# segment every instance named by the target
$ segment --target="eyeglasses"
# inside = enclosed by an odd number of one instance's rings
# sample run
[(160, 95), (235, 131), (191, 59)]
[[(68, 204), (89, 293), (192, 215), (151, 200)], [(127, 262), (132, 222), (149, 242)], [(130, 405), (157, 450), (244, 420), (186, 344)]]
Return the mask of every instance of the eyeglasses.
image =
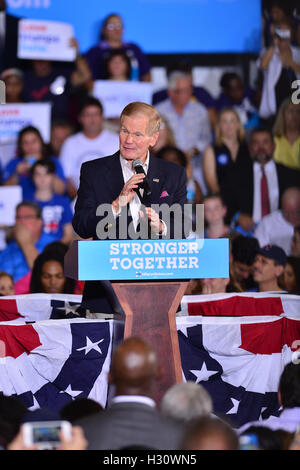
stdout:
[(106, 26), (107, 29), (110, 30), (120, 30), (124, 27), (123, 26), (122, 24), (118, 24), (108, 23)]
[(27, 220), (35, 219), (39, 218), (35, 215), (26, 215), (22, 216), (18, 215), (16, 216), (16, 220), (23, 220), (21, 219)]

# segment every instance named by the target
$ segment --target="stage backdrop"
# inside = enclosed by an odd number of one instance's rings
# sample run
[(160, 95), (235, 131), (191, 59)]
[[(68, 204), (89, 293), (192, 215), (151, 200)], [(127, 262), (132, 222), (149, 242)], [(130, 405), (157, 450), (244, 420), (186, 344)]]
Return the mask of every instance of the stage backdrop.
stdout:
[(104, 2), (97, 0), (37, 0), (7, 0), (8, 11), (17, 16), (35, 19), (55, 20), (72, 23), (82, 51), (84, 52), (98, 41), (100, 26), (103, 18), (108, 14), (114, 12), (121, 14), (124, 20), (125, 28), (125, 39), (139, 44), (144, 51), (151, 54), (172, 53), (242, 53), (246, 52), (257, 53), (260, 48), (260, 37), (261, 9), (260, 0), (131, 0), (114, 0), (110, 2)]

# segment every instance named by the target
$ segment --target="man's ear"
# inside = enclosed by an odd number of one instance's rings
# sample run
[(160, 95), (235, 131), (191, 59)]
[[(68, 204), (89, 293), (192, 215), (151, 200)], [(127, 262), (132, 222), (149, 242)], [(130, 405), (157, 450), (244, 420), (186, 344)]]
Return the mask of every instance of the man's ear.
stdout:
[(277, 265), (276, 268), (276, 274), (277, 278), (281, 276), (282, 275), (284, 271), (284, 267), (281, 265)]

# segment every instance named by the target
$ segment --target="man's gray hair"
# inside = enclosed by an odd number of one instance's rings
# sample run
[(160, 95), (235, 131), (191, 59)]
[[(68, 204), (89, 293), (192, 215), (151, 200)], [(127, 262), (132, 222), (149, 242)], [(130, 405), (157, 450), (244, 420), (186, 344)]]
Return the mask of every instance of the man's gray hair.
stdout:
[(160, 408), (162, 415), (170, 417), (183, 421), (188, 421), (192, 419), (204, 416), (207, 416), (211, 414), (213, 410), (212, 400), (208, 392), (200, 385), (190, 381), (186, 382), (180, 383), (171, 386), (164, 395), (162, 399)]
[(192, 81), (192, 79), (191, 74), (184, 72), (178, 71), (175, 71), (171, 72), (168, 78), (168, 89), (172, 90), (176, 89), (177, 80), (182, 79), (187, 79)]

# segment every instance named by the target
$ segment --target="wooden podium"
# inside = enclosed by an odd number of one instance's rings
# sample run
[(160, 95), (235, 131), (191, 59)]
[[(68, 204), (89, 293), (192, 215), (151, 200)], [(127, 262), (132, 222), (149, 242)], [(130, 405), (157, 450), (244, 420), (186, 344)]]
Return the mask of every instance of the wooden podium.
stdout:
[[(160, 278), (145, 280), (139, 276), (150, 276), (151, 272), (146, 270), (136, 271), (136, 267), (129, 273), (128, 266), (131, 261), (127, 256), (125, 268), (117, 273), (119, 277), (116, 278), (116, 259), (122, 262), (122, 257), (116, 258), (112, 268), (110, 255), (113, 251), (109, 251), (111, 241), (74, 241), (65, 257), (65, 275), (74, 279), (85, 280), (108, 280), (125, 314), (116, 314), (116, 331), (123, 327), (123, 338), (134, 336), (139, 336), (152, 345), (157, 354), (161, 373), (161, 377), (157, 384), (154, 398), (158, 404), (163, 395), (170, 386), (183, 381), (178, 338), (176, 324), (176, 312), (187, 287), (190, 277), (228, 277), (228, 240), (208, 240), (206, 247), (200, 246), (202, 260), (197, 270), (186, 270), (185, 275), (181, 277), (182, 270), (173, 271), (169, 267), (165, 275), (173, 275), (172, 280), (166, 279), (159, 272)], [(181, 249), (186, 244), (197, 244), (197, 242), (182, 240), (165, 240), (156, 243), (168, 243), (173, 246), (181, 242)], [(137, 244), (139, 242), (127, 241), (114, 241), (114, 250), (117, 245), (128, 245), (127, 250), (131, 242)], [(147, 240), (147, 250), (151, 249), (151, 241)], [(212, 262), (216, 262), (216, 267), (212, 268)], [(204, 272), (211, 275), (202, 276)], [(126, 280), (121, 279), (123, 275)]]

